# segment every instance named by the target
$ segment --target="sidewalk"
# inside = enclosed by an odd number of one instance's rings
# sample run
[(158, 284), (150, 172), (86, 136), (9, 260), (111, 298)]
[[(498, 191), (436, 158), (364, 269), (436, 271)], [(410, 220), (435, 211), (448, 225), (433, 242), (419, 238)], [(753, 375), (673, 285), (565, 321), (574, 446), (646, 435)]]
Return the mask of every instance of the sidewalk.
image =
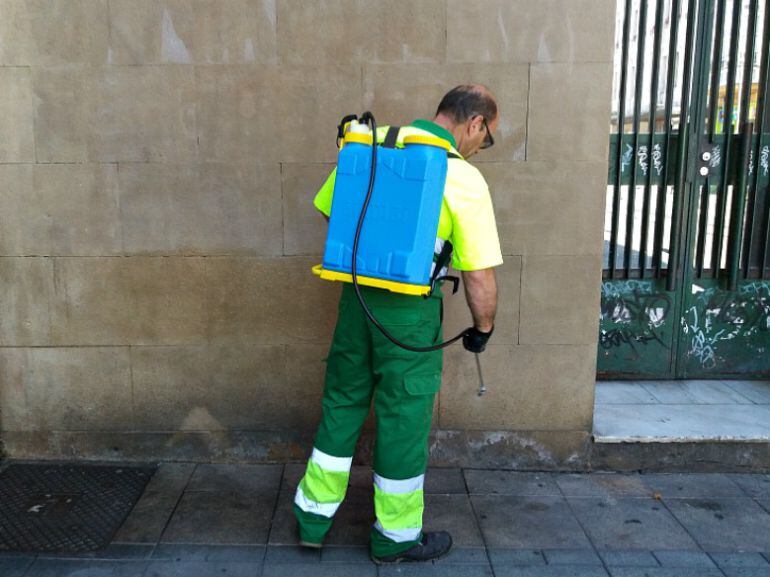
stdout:
[(0, 577), (220, 577), (367, 577), (404, 575), (454, 577), (602, 577), (770, 576), (770, 475), (561, 474), (449, 469), (430, 469), (426, 478), (426, 529), (448, 529), (456, 539), (454, 552), (436, 564), (375, 567), (369, 559), (366, 544), (372, 519), (371, 474), (368, 468), (354, 467), (346, 503), (341, 507), (325, 548), (320, 553), (294, 547), (293, 491), (303, 471), (303, 465), (224, 465), (162, 464), (106, 552), (82, 557), (55, 557), (0, 553)]

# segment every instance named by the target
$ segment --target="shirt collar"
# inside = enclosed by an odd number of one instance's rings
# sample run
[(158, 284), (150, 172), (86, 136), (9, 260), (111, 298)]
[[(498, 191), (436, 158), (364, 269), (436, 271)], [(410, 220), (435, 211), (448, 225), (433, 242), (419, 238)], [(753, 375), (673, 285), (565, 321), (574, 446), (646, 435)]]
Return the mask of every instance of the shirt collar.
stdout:
[(456, 141), (451, 133), (443, 127), (431, 121), (420, 119), (416, 119), (411, 124), (411, 126), (424, 130), (438, 137), (448, 141), (452, 147), (456, 149)]

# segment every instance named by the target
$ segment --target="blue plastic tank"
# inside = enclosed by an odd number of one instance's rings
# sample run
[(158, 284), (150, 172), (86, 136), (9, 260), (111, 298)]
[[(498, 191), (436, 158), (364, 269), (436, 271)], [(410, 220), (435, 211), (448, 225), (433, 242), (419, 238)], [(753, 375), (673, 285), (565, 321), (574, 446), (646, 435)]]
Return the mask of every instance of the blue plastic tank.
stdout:
[[(429, 291), (430, 275), (447, 171), (447, 150), (437, 138), (414, 136), (404, 138), (404, 149), (378, 147), (375, 185), (362, 230), (358, 249), (357, 272), (360, 283), (412, 294), (425, 294)], [(342, 276), (351, 273), (353, 245), (357, 224), (369, 183), (372, 149), (371, 145), (358, 142), (347, 142), (339, 153), (331, 213), (322, 267), (330, 280), (350, 280)], [(370, 279), (377, 279), (384, 282), (366, 282)], [(328, 272), (344, 273), (334, 276)]]

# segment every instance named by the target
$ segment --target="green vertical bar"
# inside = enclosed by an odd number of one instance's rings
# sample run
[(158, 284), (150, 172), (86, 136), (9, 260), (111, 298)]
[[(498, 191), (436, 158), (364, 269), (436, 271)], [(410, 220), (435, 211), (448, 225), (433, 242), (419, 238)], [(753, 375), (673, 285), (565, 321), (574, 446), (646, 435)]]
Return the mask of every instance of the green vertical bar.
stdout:
[(646, 34), (646, 26), (648, 5), (646, 0), (640, 0), (640, 11), (637, 41), (637, 68), (636, 72), (634, 113), (633, 122), (634, 144), (634, 156), (632, 164), (631, 179), (628, 198), (626, 221), (626, 237), (624, 251), (624, 266), (628, 279), (631, 275), (631, 257), (633, 245), (633, 238), (635, 214), (636, 181), (638, 164), (637, 155), (639, 148), (639, 124), (641, 112), (641, 103), (644, 75), (644, 54)]
[(733, 139), (733, 112), (740, 25), (742, 0), (734, 0), (730, 44), (727, 92), (725, 101), (724, 148), (722, 157), (724, 170), (723, 170), (718, 200), (717, 213), (714, 229), (714, 239), (712, 260), (714, 264), (714, 277), (719, 278), (721, 271), (721, 262), (724, 240), (724, 229), (731, 151), (731, 146)]
[(680, 111), (679, 140), (677, 154), (677, 174), (675, 183), (670, 242), (669, 266), (666, 281), (666, 290), (670, 292), (676, 290), (679, 265), (680, 239), (682, 233), (683, 203), (685, 192), (687, 168), (686, 164), (688, 143), (689, 143), (687, 121), (689, 115), (692, 75), (693, 43), (695, 25), (697, 18), (695, 14), (696, 0), (690, 0), (689, 4), (687, 28), (685, 44), (684, 73)]
[(617, 279), (617, 270), (616, 261), (619, 221), (620, 198), (622, 185), (622, 148), (625, 125), (625, 108), (628, 58), (632, 0), (626, 0), (625, 7), (621, 57), (621, 75), (619, 91), (618, 136), (618, 142), (616, 162), (616, 180), (613, 195), (612, 218), (609, 249), (609, 258), (610, 278)]
[[(658, 188), (657, 195), (655, 229), (653, 243), (653, 260), (652, 265), (656, 272), (656, 278), (662, 278), (662, 262), (663, 238), (665, 221), (669, 172), (669, 153), (672, 137), (671, 131), (674, 90), (676, 75), (676, 57), (677, 51), (669, 49), (669, 56), (667, 66), (667, 78), (665, 104), (665, 144), (663, 154), (664, 161), (663, 180), (663, 186)], [(679, 0), (672, 0), (669, 47), (674, 47), (678, 45), (678, 36), (680, 19), (679, 15), (680, 5)]]
[[(756, 108), (755, 125), (757, 129), (757, 139), (754, 151), (754, 163), (755, 167), (753, 189), (753, 201), (750, 206), (752, 211), (750, 222), (750, 227), (747, 233), (748, 240), (745, 251), (745, 278), (749, 278), (751, 268), (755, 229), (754, 222), (756, 218), (754, 211), (754, 205), (759, 194), (760, 176), (760, 158), (765, 127), (765, 101), (767, 97), (768, 85), (768, 68), (770, 64), (770, 55), (768, 51), (770, 47), (770, 9), (766, 6), (764, 14), (764, 22), (761, 30), (762, 42), (760, 57), (760, 75)], [(759, 276), (762, 277), (762, 261), (759, 268)]]
[[(649, 126), (649, 136), (648, 155), (651, 159), (654, 145), (655, 128), (657, 113), (657, 97), (660, 73), (659, 68), (662, 39), (663, 11), (663, 0), (656, 0), (656, 16), (654, 32), (655, 36), (654, 41), (652, 68), (652, 78), (650, 95)], [(649, 161), (647, 177), (644, 189), (642, 216), (642, 226), (640, 246), (640, 277), (645, 279), (647, 257), (648, 232), (650, 225), (650, 210), (652, 178), (654, 168), (653, 163)]]

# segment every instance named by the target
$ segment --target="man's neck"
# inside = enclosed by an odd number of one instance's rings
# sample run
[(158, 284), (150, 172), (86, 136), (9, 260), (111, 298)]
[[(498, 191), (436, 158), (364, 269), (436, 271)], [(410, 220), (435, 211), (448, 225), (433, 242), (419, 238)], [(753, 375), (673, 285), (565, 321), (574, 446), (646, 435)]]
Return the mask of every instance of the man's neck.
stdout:
[(434, 123), (440, 126), (446, 130), (452, 135), (455, 140), (455, 142), (459, 144), (459, 138), (461, 135), (461, 128), (458, 127), (452, 118), (444, 114), (438, 114), (433, 120)]

